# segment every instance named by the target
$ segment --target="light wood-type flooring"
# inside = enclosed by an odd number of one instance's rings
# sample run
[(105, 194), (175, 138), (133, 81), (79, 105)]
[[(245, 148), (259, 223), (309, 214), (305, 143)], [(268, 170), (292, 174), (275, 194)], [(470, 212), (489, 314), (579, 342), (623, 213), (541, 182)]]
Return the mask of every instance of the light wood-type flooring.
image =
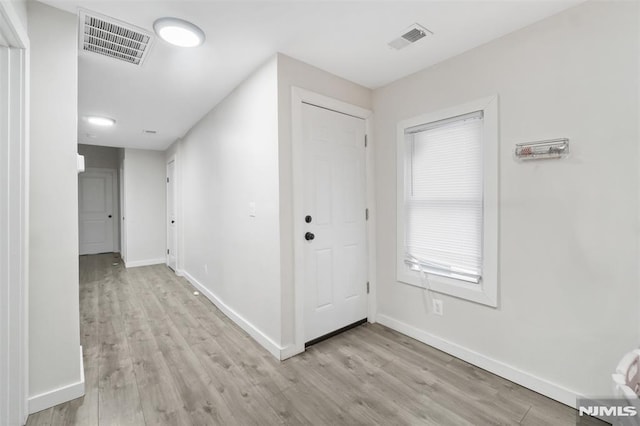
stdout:
[(84, 351), (86, 393), (85, 397), (30, 415), (27, 425), (150, 425), (391, 425), (575, 425), (575, 410), (377, 324), (366, 324), (308, 348), (305, 353), (280, 363), (205, 298), (193, 294), (194, 288), (163, 265), (125, 269), (113, 254), (80, 257), (80, 279), (81, 341)]

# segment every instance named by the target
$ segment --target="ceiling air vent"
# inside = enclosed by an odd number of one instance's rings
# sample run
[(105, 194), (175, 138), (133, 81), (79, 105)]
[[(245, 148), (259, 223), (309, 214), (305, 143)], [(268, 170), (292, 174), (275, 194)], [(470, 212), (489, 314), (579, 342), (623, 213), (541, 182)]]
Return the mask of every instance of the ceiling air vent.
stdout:
[(147, 54), (152, 40), (151, 34), (138, 28), (111, 18), (86, 11), (80, 11), (79, 47), (81, 51), (90, 52), (106, 56), (136, 65), (142, 65)]
[(406, 30), (404, 34), (388, 43), (389, 46), (394, 49), (399, 50), (411, 44), (416, 42), (429, 35), (432, 35), (432, 32), (418, 24), (414, 24)]

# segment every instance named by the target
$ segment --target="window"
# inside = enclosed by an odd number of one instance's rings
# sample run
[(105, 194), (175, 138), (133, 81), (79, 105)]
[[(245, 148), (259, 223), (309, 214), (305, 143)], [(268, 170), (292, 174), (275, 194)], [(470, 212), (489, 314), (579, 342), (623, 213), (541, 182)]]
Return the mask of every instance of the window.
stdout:
[(425, 277), (431, 290), (459, 297), (496, 307), (497, 297), (497, 180), (498, 175), (497, 142), (497, 99), (493, 97), (404, 121), (398, 125), (398, 281), (423, 287)]

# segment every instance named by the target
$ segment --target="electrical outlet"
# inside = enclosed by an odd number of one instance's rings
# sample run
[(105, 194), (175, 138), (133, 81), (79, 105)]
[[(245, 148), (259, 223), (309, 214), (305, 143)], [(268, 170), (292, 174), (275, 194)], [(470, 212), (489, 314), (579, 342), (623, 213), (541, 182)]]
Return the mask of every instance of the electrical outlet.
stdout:
[(250, 202), (249, 204), (248, 211), (249, 217), (256, 217), (256, 203), (254, 202)]
[(432, 301), (433, 310), (434, 314), (441, 316), (443, 315), (443, 302), (442, 300), (434, 299)]

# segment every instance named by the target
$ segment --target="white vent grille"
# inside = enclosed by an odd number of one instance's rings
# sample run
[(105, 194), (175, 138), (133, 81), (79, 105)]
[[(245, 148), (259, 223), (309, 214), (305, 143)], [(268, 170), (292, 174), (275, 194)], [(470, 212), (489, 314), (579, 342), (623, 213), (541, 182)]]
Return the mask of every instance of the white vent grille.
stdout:
[(152, 41), (152, 36), (143, 30), (107, 17), (85, 11), (80, 11), (80, 23), (79, 42), (81, 50), (106, 56), (136, 65), (142, 65)]
[(394, 49), (399, 50), (407, 46), (420, 40), (428, 35), (432, 35), (432, 32), (422, 26), (418, 24), (415, 24), (410, 27), (406, 29), (404, 34), (388, 43), (389, 46)]

